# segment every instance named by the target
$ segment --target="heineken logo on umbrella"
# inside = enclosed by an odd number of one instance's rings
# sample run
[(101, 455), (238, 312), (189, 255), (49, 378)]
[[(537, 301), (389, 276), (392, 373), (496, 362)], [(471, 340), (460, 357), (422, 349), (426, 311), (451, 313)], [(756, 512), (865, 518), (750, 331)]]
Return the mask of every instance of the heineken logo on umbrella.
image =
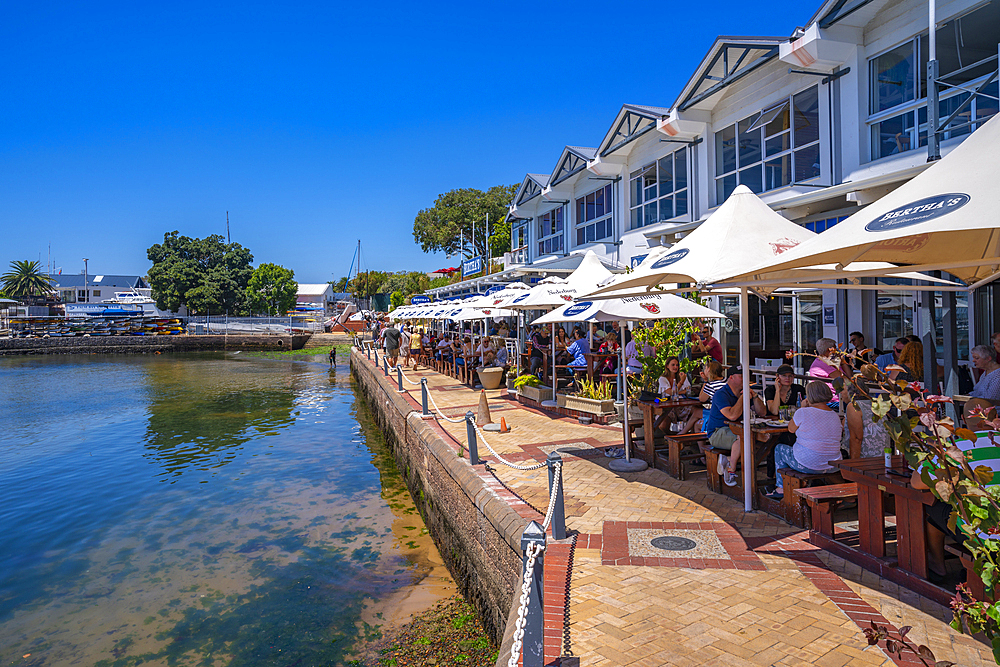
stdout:
[(660, 309), (658, 305), (654, 303), (645, 302), (639, 304), (639, 306), (650, 313), (655, 315), (660, 313)]
[(564, 300), (568, 302), (572, 302), (574, 298), (570, 295), (566, 294), (563, 294), (559, 296)]
[(494, 299), (493, 304), (495, 306), (500, 304), (503, 299), (497, 298), (499, 299)]
[(492, 311), (489, 309), (484, 309), (484, 311), (483, 311), (485, 315), (490, 315)]
[(972, 197), (963, 193), (948, 193), (919, 200), (897, 208), (868, 223), (865, 228), (868, 231), (888, 231), (921, 223), (942, 216), (960, 208), (969, 202)]
[(658, 260), (652, 264), (651, 269), (660, 269), (678, 262), (689, 254), (689, 249), (685, 248), (673, 252)]
[(566, 308), (564, 312), (564, 316), (571, 317), (577, 316), (585, 311), (590, 308), (593, 304), (593, 302), (581, 302), (567, 308)]

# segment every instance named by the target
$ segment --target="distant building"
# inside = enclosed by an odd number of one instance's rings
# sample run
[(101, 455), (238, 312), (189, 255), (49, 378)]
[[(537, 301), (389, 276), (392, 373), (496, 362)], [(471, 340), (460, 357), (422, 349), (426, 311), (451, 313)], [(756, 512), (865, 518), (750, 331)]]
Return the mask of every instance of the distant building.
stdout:
[(57, 295), (59, 301), (63, 303), (98, 303), (115, 297), (115, 293), (150, 288), (141, 276), (116, 275), (52, 274), (49, 276), (53, 281), (53, 288)]
[(298, 311), (320, 311), (326, 313), (332, 313), (336, 299), (332, 284), (327, 283), (317, 284), (308, 284), (300, 283), (298, 287), (296, 309)]

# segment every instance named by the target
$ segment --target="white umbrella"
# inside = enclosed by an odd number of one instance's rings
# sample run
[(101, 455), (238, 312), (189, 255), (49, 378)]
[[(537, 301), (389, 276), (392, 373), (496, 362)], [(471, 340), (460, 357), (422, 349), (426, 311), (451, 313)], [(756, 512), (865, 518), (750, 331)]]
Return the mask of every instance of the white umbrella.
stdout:
[(897, 270), (946, 271), (965, 281), (972, 289), (996, 277), (1000, 268), (1000, 216), (998, 212), (997, 175), (1000, 171), (1000, 117), (994, 117), (938, 162), (894, 191), (823, 233), (779, 257), (759, 259), (751, 270), (741, 272), (732, 282), (759, 284), (782, 282), (793, 268), (821, 264), (833, 264), (822, 278), (845, 278), (843, 266), (860, 260), (896, 263), (905, 267)]

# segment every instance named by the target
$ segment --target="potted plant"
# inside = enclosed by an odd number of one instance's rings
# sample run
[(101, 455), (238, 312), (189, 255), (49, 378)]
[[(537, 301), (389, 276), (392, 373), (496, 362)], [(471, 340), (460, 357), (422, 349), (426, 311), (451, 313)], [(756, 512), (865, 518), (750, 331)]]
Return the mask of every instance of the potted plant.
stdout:
[(490, 390), (499, 388), (503, 378), (504, 368), (497, 366), (491, 367), (483, 367), (476, 370), (483, 389)]
[(563, 394), (558, 395), (557, 400), (560, 406), (569, 409), (600, 415), (613, 413), (615, 404), (611, 385), (606, 379), (598, 382), (584, 378), (579, 381), (580, 389), (574, 394), (567, 395)]
[(514, 385), (519, 395), (539, 403), (547, 400), (551, 400), (551, 388), (542, 386), (541, 382), (538, 377), (532, 374), (527, 374), (516, 377), (514, 381)]

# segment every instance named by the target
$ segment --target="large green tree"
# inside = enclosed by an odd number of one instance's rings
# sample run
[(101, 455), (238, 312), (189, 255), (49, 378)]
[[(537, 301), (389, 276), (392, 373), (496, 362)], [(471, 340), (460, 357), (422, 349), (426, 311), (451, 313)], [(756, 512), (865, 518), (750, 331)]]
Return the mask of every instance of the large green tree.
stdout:
[(251, 312), (256, 313), (265, 313), (271, 315), (278, 315), (295, 308), (298, 284), (295, 280), (293, 271), (276, 264), (266, 263), (257, 267), (253, 272), (246, 289), (247, 303)]
[(158, 308), (176, 311), (185, 306), (193, 313), (243, 313), (246, 309), (246, 288), (253, 271), (252, 267), (253, 257), (249, 250), (236, 243), (225, 244), (222, 236), (212, 235), (202, 239), (180, 236), (176, 230), (165, 234), (163, 243), (151, 246), (147, 251), (147, 258), (154, 263), (147, 274)]
[[(438, 196), (431, 208), (421, 210), (415, 217), (413, 228), (413, 236), (425, 252), (442, 251), (451, 254), (461, 253), (464, 257), (482, 256), (499, 256), (510, 249), (510, 226), (502, 223), (519, 184), (494, 186), (484, 192), (473, 188), (456, 189)], [(490, 235), (488, 239), (486, 226), (487, 216), (490, 222)]]
[(3, 286), (2, 290), (8, 298), (26, 301), (41, 300), (52, 291), (52, 285), (54, 281), (51, 277), (43, 273), (40, 262), (27, 260), (20, 261), (16, 260), (10, 263), (10, 271), (0, 276)]

